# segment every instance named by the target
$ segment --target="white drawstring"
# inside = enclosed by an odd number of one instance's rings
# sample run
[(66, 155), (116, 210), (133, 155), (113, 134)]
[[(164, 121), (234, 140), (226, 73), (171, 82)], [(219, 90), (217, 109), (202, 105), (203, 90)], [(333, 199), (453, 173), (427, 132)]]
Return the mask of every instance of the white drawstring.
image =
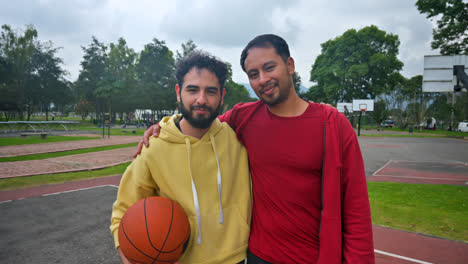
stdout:
[(218, 170), (217, 181), (218, 181), (218, 185), (219, 205), (219, 220), (220, 224), (223, 224), (224, 221), (222, 203), (222, 179), (221, 175), (219, 159), (216, 149), (215, 141), (214, 137), (210, 134), (210, 139), (216, 158)]
[(193, 197), (197, 216), (198, 232), (197, 240), (197, 244), (201, 244), (201, 216), (199, 202), (196, 187), (193, 180), (192, 171), (191, 152), (191, 148), (190, 141), (186, 136), (185, 140), (187, 149), (189, 164), (189, 168), (191, 180)]
[[(197, 216), (198, 234), (196, 243), (201, 245), (201, 215), (200, 208), (197, 191), (195, 184), (194, 184), (192, 172), (191, 146), (189, 138), (185, 137), (185, 140), (187, 149), (189, 164), (190, 178), (191, 176), (192, 191), (195, 208)], [(224, 223), (224, 219), (222, 203), (222, 180), (219, 159), (218, 154), (217, 154), (215, 141), (213, 136), (210, 133), (210, 139), (213, 150), (215, 154), (218, 170), (217, 177), (218, 188), (219, 206), (219, 223), (222, 224)]]

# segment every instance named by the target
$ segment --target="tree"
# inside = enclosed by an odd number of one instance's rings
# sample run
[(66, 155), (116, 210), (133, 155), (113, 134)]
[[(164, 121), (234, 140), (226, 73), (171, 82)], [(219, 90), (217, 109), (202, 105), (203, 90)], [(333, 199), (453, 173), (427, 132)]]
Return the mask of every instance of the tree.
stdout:
[(95, 105), (96, 112), (100, 112), (104, 111), (103, 100), (99, 100), (96, 95), (95, 91), (98, 90), (104, 80), (106, 75), (105, 70), (108, 56), (107, 51), (108, 47), (103, 43), (99, 42), (93, 35), (91, 44), (87, 47), (81, 47), (84, 53), (83, 59), (81, 62), (81, 69), (77, 80), (74, 85), (75, 91), (74, 90), (76, 101), (82, 98), (88, 102)]
[(377, 123), (379, 127), (382, 122), (388, 118), (389, 112), (386, 107), (386, 104), (384, 100), (379, 100), (374, 103), (374, 111), (370, 112), (370, 114)]
[(78, 113), (81, 117), (84, 121), (89, 114), (89, 113), (94, 110), (93, 108), (93, 104), (90, 102), (85, 99), (87, 98), (81, 97), (78, 102), (75, 109), (76, 113)]
[(190, 39), (186, 42), (181, 44), (181, 52), (177, 51), (176, 52), (176, 63), (181, 59), (189, 54), (194, 51), (198, 50), (197, 47), (197, 45)]
[(226, 94), (224, 98), (224, 103), (223, 112), (225, 112), (230, 109), (236, 104), (242, 102), (248, 102), (255, 101), (255, 99), (250, 97), (250, 95), (246, 87), (233, 81), (232, 76), (232, 66), (230, 63), (224, 62), (227, 64), (228, 68), (228, 74), (227, 79), (225, 85)]
[(1, 110), (8, 112), (17, 111), (21, 120), (24, 119), (23, 115), (26, 110), (28, 121), (34, 111), (39, 110), (45, 112), (47, 120), (51, 104), (61, 102), (68, 103), (70, 98), (68, 93), (70, 93), (68, 83), (63, 79), (67, 72), (62, 68), (63, 60), (56, 56), (59, 49), (54, 47), (52, 41), (42, 42), (37, 39), (38, 34), (33, 26), (28, 26), (23, 34), (15, 32), (7, 25), (3, 25), (0, 40), (0, 91), (4, 97), (0, 101), (2, 103)]
[(328, 99), (327, 95), (326, 95), (322, 86), (314, 85), (313, 85), (304, 93), (302, 94), (301, 98), (314, 102), (329, 102)]
[(112, 43), (110, 45), (109, 51), (106, 62), (104, 77), (99, 83), (99, 87), (95, 91), (96, 96), (106, 99), (108, 108), (109, 115), (113, 117), (112, 113), (113, 99), (116, 96), (121, 95), (129, 91), (133, 88), (135, 81), (135, 64), (137, 55), (134, 50), (128, 47), (124, 38), (120, 38), (116, 44)]
[[(27, 98), (28, 94), (27, 87), (27, 82), (32, 71), (31, 60), (35, 47), (35, 41), (37, 38), (38, 34), (35, 28), (31, 25), (27, 26), (25, 31), (21, 34), (17, 33), (8, 25), (2, 25), (2, 31), (0, 37), (0, 47), (3, 66), (7, 68), (3, 70), (11, 76), (7, 77), (3, 77), (2, 89), (11, 97), (6, 100), (9, 106), (6, 110), (16, 109), (19, 114), (20, 120), (24, 119), (23, 114), (27, 104)], [(12, 103), (12, 99), (14, 99), (14, 106)]]
[(379, 98), (385, 101), (386, 108), (387, 108), (395, 121), (397, 126), (403, 129), (407, 127), (410, 121), (408, 116), (407, 105), (408, 101), (411, 100), (412, 92), (411, 90), (407, 89), (406, 82), (406, 78), (399, 73), (394, 76), (394, 80), (395, 84), (393, 89), (387, 91), (379, 96)]
[(340, 101), (350, 101), (353, 99), (372, 99), (383, 92), (392, 88), (395, 84), (395, 77), (402, 68), (403, 64), (397, 57), (400, 42), (398, 36), (392, 34), (388, 34), (384, 31), (380, 30), (375, 26), (368, 26), (358, 31), (351, 29), (347, 31), (341, 36), (321, 44), (322, 50), (312, 67), (310, 81), (316, 82), (318, 90), (313, 93), (327, 96), (325, 102), (334, 104)]
[(0, 96), (0, 110), (5, 116), (5, 120), (8, 121), (17, 110), (16, 97), (16, 91), (12, 85), (13, 77), (13, 67), (4, 55), (0, 46), (0, 94), (3, 96)]
[(422, 90), (422, 75), (418, 75), (406, 80), (405, 81), (405, 90), (412, 94), (412, 98), (409, 101), (408, 110), (413, 121), (415, 126), (419, 126), (420, 130), (423, 128), (419, 125), (424, 122), (426, 115), (426, 110), (427, 112), (429, 102), (432, 98), (432, 94), (428, 93), (424, 93)]
[(52, 103), (55, 105), (71, 103), (72, 99), (69, 84), (64, 78), (66, 71), (62, 68), (63, 60), (55, 55), (59, 50), (59, 48), (54, 48), (51, 41), (43, 43), (39, 42), (36, 43), (31, 62), (32, 72), (28, 82), (30, 101), (27, 108), (28, 120), (30, 120), (31, 114), (35, 107), (38, 107), (40, 111), (46, 113), (46, 120), (48, 120), (48, 116)]
[(176, 83), (175, 74), (175, 63), (172, 51), (171, 52), (164, 42), (154, 38), (152, 42), (148, 44), (146, 44), (140, 54), (140, 58), (136, 66), (136, 73), (138, 78), (138, 82), (140, 97), (144, 98), (144, 102), (139, 106), (153, 110), (153, 117), (156, 113), (158, 115), (153, 119), (159, 119), (163, 114), (163, 110), (171, 111), (176, 108), (176, 96), (174, 88)]
[(301, 94), (300, 88), (302, 83), (301, 82), (301, 78), (299, 74), (295, 71), (293, 75), (293, 78), (294, 88), (296, 92), (296, 94), (300, 96)]
[(468, 54), (468, 3), (463, 0), (417, 0), (416, 5), (420, 13), (426, 14), (428, 19), (437, 19), (437, 28), (433, 29), (433, 41), (430, 43), (433, 49), (440, 49), (440, 53), (444, 55), (451, 55)]

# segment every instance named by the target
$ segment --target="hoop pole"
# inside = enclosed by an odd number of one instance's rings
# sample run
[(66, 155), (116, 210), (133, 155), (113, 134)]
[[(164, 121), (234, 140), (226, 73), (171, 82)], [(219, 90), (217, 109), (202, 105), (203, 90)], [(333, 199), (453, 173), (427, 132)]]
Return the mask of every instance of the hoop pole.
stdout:
[(360, 111), (359, 119), (358, 124), (358, 136), (360, 136), (361, 124), (361, 119), (363, 111)]

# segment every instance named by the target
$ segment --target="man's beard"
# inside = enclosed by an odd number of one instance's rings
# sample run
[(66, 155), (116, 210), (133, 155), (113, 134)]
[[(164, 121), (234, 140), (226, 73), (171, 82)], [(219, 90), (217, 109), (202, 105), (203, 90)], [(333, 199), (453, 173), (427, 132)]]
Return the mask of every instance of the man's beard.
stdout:
[[(196, 128), (203, 129), (209, 128), (214, 120), (218, 117), (219, 113), (220, 113), (221, 103), (218, 106), (214, 111), (211, 107), (205, 106), (192, 106), (189, 111), (189, 109), (186, 109), (183, 103), (183, 102), (181, 98), (181, 109), (182, 117), (187, 120), (190, 125)], [(193, 115), (193, 111), (197, 109), (202, 109), (206, 110), (210, 113), (208, 117), (201, 116), (195, 117)]]

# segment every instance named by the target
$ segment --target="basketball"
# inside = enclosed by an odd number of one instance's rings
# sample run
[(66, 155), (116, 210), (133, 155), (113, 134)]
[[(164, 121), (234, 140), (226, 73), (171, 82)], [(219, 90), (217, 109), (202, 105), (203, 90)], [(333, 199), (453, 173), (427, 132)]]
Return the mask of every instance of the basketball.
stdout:
[(118, 234), (120, 246), (122, 252), (130, 262), (136, 264), (144, 263), (165, 264), (177, 261), (183, 253), (184, 247), (190, 235), (190, 227), (188, 219), (182, 207), (174, 201), (167, 198), (159, 197), (148, 197), (138, 201), (127, 210), (122, 219), (119, 228)]

